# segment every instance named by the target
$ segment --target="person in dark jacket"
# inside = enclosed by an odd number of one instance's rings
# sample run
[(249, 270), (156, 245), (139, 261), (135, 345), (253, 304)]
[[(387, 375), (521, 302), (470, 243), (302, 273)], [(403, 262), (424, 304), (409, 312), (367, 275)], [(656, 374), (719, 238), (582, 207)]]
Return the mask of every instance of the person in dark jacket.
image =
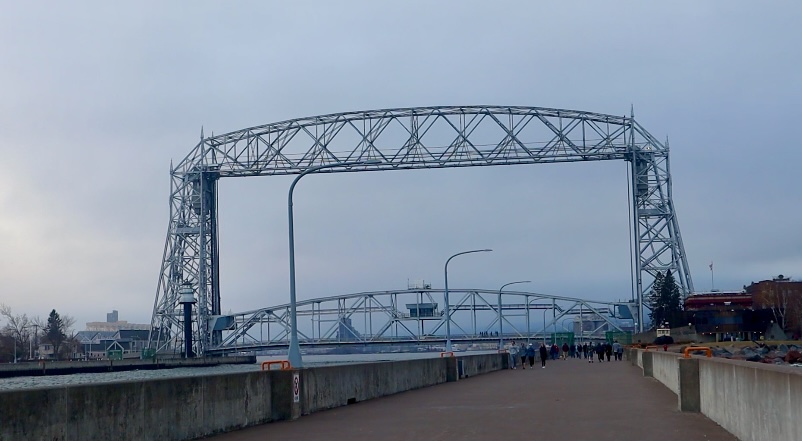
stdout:
[(604, 361), (604, 354), (605, 348), (603, 343), (599, 342), (596, 345), (595, 349), (598, 359), (599, 363)]
[(533, 368), (535, 355), (535, 350), (532, 344), (530, 343), (527, 348), (526, 353), (528, 360), (530, 368), (530, 369)]
[(541, 360), (542, 368), (545, 368), (546, 364), (546, 360), (548, 357), (548, 351), (544, 343), (541, 343), (539, 350), (540, 360)]
[(611, 360), (611, 358), (613, 350), (613, 346), (608, 341), (605, 345), (605, 352), (607, 360), (609, 363)]
[(567, 343), (563, 343), (562, 348), (562, 359), (565, 360), (567, 359), (568, 351), (569, 351), (569, 347)]

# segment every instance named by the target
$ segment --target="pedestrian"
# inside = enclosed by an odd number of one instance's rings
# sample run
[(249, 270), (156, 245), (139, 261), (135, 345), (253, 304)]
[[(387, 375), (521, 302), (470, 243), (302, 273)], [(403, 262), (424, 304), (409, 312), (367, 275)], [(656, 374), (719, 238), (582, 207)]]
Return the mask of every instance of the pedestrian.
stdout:
[(550, 355), (552, 360), (556, 360), (557, 359), (559, 354), (559, 349), (555, 342), (551, 347), (550, 350)]
[(588, 345), (586, 341), (582, 346), (583, 358), (586, 359), (588, 358)]
[(516, 369), (516, 363), (518, 355), (517, 352), (517, 347), (513, 340), (509, 346), (507, 350), (508, 350), (510, 367), (512, 369)]
[(535, 355), (535, 350), (532, 344), (530, 343), (527, 348), (526, 352), (526, 356), (527, 356), (530, 368), (531, 369), (533, 368)]
[(611, 358), (613, 350), (613, 347), (611, 343), (607, 342), (604, 347), (607, 360), (609, 362)]
[(567, 355), (569, 350), (569, 347), (567, 342), (564, 342), (562, 346), (562, 359), (565, 360), (567, 359)]
[(599, 362), (603, 362), (604, 360), (604, 350), (605, 352), (604, 344), (600, 342), (597, 342), (595, 349)]
[(548, 357), (548, 352), (545, 346), (545, 343), (541, 343), (539, 350), (540, 359), (541, 359), (542, 368), (546, 368), (546, 360)]
[(522, 366), (522, 369), (525, 369), (527, 355), (526, 354), (526, 347), (524, 343), (522, 341), (519, 348), (518, 353), (520, 357)]
[(613, 348), (615, 356), (616, 361), (620, 361), (622, 359), (622, 355), (623, 349), (622, 345), (615, 340), (613, 344)]

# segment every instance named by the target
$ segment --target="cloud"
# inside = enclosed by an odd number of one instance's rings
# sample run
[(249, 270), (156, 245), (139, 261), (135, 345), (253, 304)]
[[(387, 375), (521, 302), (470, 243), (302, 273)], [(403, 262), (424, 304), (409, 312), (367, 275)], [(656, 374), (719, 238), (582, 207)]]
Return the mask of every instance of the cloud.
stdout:
[[(674, 200), (695, 284), (707, 290), (709, 259), (716, 261), (716, 285), (737, 288), (751, 280), (800, 273), (799, 195), (796, 168), (802, 158), (794, 129), (802, 92), (797, 4), (757, 11), (740, 2), (717, 4), (578, 3), (569, 5), (463, 2), (459, 9), (448, 3), (304, 2), (288, 4), (196, 2), (193, 7), (147, 2), (126, 6), (89, 3), (78, 5), (7, 4), (0, 20), (3, 96), (0, 102), (0, 277), (0, 299), (22, 312), (44, 315), (52, 306), (83, 321), (102, 320), (103, 313), (116, 308), (127, 321), (149, 322), (167, 225), (170, 160), (179, 160), (197, 143), (202, 125), (207, 135), (292, 118), (334, 112), (390, 107), (487, 103), (569, 108), (625, 115), (634, 103), (636, 118), (659, 139), (670, 136)], [(444, 259), (461, 249), (491, 247), (495, 252), (454, 261), (454, 283), (492, 289), (510, 280), (532, 279), (532, 290), (591, 298), (626, 298), (630, 294), (625, 163), (598, 163), (437, 170), (307, 177), (297, 190), (296, 207), (299, 297), (306, 298), (366, 290), (404, 287), (407, 278), (425, 278), (440, 286)], [(220, 181), (222, 308), (238, 310), (286, 302), (288, 286), (286, 196), (288, 177)]]

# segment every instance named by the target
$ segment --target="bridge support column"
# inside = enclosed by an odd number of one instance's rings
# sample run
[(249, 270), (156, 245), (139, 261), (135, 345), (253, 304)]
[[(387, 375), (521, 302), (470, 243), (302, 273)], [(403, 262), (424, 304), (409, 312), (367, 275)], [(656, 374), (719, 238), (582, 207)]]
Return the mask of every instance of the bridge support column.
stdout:
[(687, 412), (701, 412), (700, 384), (699, 367), (699, 360), (694, 358), (686, 359), (683, 358), (679, 360), (679, 383), (678, 406), (680, 411)]
[(642, 360), (643, 374), (645, 377), (649, 377), (654, 378), (653, 371), (653, 353), (645, 350), (642, 354)]

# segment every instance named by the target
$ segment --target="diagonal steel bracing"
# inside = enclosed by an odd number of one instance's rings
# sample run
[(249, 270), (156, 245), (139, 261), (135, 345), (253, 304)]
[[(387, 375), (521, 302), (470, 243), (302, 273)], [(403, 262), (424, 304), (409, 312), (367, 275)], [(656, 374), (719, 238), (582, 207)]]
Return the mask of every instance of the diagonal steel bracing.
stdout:
[[(161, 352), (179, 352), (185, 339), (191, 339), (196, 354), (202, 355), (230, 342), (227, 319), (222, 318), (218, 251), (217, 184), (219, 178), (299, 174), (313, 166), (353, 161), (379, 160), (376, 164), (332, 168), (320, 173), (509, 165), (588, 161), (623, 160), (630, 163), (635, 293), (640, 303), (657, 273), (672, 270), (684, 294), (691, 293), (693, 287), (672, 198), (668, 145), (658, 141), (630, 116), (620, 116), (573, 110), (519, 106), (436, 106), (348, 112), (287, 120), (208, 137), (203, 136), (191, 151), (171, 169), (170, 218), (154, 303), (150, 347)], [(197, 302), (192, 321), (192, 335), (185, 336), (178, 292), (181, 284), (190, 284)], [(337, 322), (330, 328), (336, 330), (342, 325)]]

